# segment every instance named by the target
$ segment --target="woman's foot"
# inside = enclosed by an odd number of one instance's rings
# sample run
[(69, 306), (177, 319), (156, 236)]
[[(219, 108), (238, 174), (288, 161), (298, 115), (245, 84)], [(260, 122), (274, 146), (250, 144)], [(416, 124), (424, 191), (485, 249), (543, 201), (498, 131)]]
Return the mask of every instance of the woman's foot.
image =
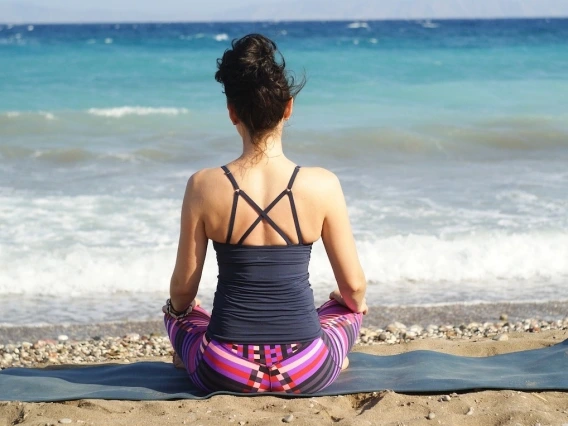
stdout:
[(176, 352), (174, 352), (172, 362), (175, 368), (181, 369), (185, 369), (185, 366), (183, 362)]
[(342, 364), (341, 371), (343, 371), (347, 369), (349, 365), (349, 359), (346, 357), (345, 357)]

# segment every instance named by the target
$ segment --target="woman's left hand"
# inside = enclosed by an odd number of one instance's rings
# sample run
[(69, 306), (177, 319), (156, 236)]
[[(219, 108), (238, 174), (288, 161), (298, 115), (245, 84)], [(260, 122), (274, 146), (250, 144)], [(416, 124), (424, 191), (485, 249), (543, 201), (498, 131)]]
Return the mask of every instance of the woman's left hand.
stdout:
[[(330, 293), (329, 298), (334, 300), (341, 304), (341, 305), (345, 306), (349, 308), (346, 303), (339, 290), (340, 289), (336, 289)], [(368, 312), (368, 307), (364, 298), (362, 303), (361, 308), (358, 312), (363, 313), (361, 314), (366, 315)]]

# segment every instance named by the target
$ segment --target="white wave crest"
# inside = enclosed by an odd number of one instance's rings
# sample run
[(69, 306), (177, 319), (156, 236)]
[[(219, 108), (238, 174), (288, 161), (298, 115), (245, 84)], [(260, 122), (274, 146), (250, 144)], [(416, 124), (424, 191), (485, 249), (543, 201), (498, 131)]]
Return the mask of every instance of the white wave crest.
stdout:
[(424, 28), (430, 29), (434, 29), (439, 27), (439, 24), (435, 23), (430, 20), (427, 20), (419, 23)]
[(47, 120), (55, 120), (58, 118), (57, 117), (54, 113), (45, 111), (31, 112), (11, 111), (7, 111), (9, 112), (2, 113), (1, 112), (0, 117), (15, 118), (21, 117), (25, 115), (26, 116), (34, 115), (35, 114), (38, 116), (42, 117)]
[(161, 107), (162, 108), (142, 107), (138, 106), (134, 107), (128, 106), (112, 108), (105, 108), (101, 109), (97, 108), (92, 108), (88, 110), (88, 113), (92, 115), (105, 117), (116, 118), (132, 115), (142, 116), (153, 115), (171, 115), (176, 116), (182, 114), (187, 114), (190, 110), (183, 108)]
[[(360, 259), (369, 282), (369, 301), (373, 304), (424, 304), (446, 302), (496, 301), (513, 300), (518, 301), (568, 299), (568, 291), (565, 284), (568, 277), (568, 234), (542, 234), (473, 236), (452, 240), (445, 240), (432, 236), (399, 236), (358, 243)], [(0, 252), (0, 263), (7, 265), (0, 277), (0, 295), (20, 294), (27, 295), (88, 295), (96, 289), (99, 295), (121, 292), (154, 292), (165, 291), (175, 258), (175, 238), (166, 243), (143, 247), (86, 247), (81, 243), (48, 251), (34, 250), (24, 253)], [(334, 285), (334, 277), (322, 245), (318, 243), (314, 247), (310, 269), (310, 278), (316, 298), (322, 300)], [(210, 247), (199, 291), (210, 296), (215, 291), (217, 270), (213, 251)]]
[(362, 22), (356, 21), (358, 22), (353, 22), (347, 25), (347, 28), (352, 29), (356, 29), (363, 28), (368, 29), (369, 27), (368, 23), (366, 22)]
[(493, 282), (497, 280), (528, 280), (568, 278), (568, 233), (540, 233), (526, 234), (485, 233), (477, 235), (470, 235), (448, 239), (425, 235), (397, 236), (360, 244), (364, 260), (372, 277), (381, 281), (427, 281), (431, 282), (450, 281), (454, 283), (467, 282)]
[(219, 42), (223, 41), (227, 41), (229, 38), (228, 34), (224, 33), (222, 33), (214, 36), (214, 39)]
[(55, 120), (56, 118), (56, 117), (53, 113), (49, 112), (40, 112), (40, 115), (44, 117), (47, 120)]

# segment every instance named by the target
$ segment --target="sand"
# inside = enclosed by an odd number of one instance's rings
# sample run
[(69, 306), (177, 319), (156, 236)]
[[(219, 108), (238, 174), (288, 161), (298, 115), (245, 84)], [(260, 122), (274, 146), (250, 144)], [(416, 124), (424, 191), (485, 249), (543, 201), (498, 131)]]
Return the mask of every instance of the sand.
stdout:
[[(244, 425), (280, 425), (288, 423), (294, 425), (506, 425), (568, 425), (568, 392), (522, 392), (505, 390), (469, 392), (455, 394), (409, 395), (386, 391), (367, 394), (299, 399), (288, 399), (276, 397), (253, 397), (217, 396), (200, 402), (187, 400), (146, 402), (85, 400), (56, 403), (0, 403), (0, 425), (53, 425), (66, 424), (95, 425)], [(357, 345), (354, 350), (373, 354), (386, 355), (421, 349), (426, 349), (467, 356), (487, 356), (553, 345), (568, 338), (568, 329), (533, 332), (509, 332), (507, 341), (497, 341), (490, 337), (475, 337), (456, 339), (427, 338), (392, 344)], [(166, 361), (167, 357), (152, 357), (146, 359)]]

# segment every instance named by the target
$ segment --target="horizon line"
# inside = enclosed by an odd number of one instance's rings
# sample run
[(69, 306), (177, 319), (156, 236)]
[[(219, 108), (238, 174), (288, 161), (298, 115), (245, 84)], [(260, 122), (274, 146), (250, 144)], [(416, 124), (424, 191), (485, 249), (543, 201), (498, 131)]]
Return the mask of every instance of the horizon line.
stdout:
[(403, 21), (413, 21), (413, 22), (434, 20), (439, 21), (485, 21), (508, 20), (564, 20), (568, 19), (568, 15), (556, 16), (538, 16), (534, 16), (480, 17), (432, 17), (410, 18), (352, 18), (310, 19), (284, 19), (248, 20), (192, 20), (161, 20), (151, 21), (121, 20), (99, 21), (53, 21), (49, 22), (35, 21), (0, 21), (0, 25), (12, 26), (27, 25), (100, 25), (135, 24), (140, 25), (163, 24), (208, 24), (265, 23), (269, 22), (274, 23), (298, 23), (321, 22), (368, 22)]

